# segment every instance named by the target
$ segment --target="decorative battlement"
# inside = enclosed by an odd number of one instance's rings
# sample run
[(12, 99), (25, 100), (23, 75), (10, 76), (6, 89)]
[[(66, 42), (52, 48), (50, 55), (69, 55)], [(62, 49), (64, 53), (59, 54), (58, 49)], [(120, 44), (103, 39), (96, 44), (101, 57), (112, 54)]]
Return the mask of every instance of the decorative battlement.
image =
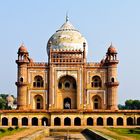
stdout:
[(87, 62), (86, 65), (88, 67), (97, 67), (101, 66), (101, 63), (95, 62)]
[(32, 62), (27, 65), (29, 66), (48, 66), (48, 63), (42, 62)]

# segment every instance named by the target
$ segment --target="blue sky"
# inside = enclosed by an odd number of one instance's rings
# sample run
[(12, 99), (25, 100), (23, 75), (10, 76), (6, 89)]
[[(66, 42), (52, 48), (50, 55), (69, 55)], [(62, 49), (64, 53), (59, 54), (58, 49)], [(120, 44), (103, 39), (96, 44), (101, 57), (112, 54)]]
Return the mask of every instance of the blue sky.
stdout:
[(89, 48), (88, 57), (88, 61), (99, 62), (105, 55), (106, 51), (111, 42), (113, 42), (113, 45), (117, 48), (118, 52), (118, 57), (120, 61), (118, 68), (118, 79), (120, 82), (119, 90), (118, 94), (119, 98), (119, 103), (123, 104), (126, 99), (140, 99), (139, 83), (140, 75), (140, 57), (139, 59), (140, 47), (140, 1), (138, 0), (97, 0), (53, 0), (39, 0), (41, 1), (33, 0), (26, 0), (22, 1), (16, 0), (1, 0), (0, 3), (0, 59), (0, 93), (7, 93), (16, 95), (16, 88), (15, 84), (17, 73), (17, 67), (15, 61), (17, 58), (17, 51), (19, 46), (23, 41), (27, 48), (31, 57), (36, 61), (47, 61), (46, 45), (48, 40), (53, 33), (63, 24), (65, 20), (65, 16), (67, 11), (69, 12), (69, 17), (72, 24), (84, 35), (87, 40)]

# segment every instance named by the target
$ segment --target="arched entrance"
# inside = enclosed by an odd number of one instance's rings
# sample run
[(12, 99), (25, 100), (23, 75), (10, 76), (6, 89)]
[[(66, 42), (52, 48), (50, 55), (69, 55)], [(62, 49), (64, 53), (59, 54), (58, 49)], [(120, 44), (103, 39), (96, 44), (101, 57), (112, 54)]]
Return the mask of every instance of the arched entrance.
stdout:
[(63, 102), (64, 107), (62, 108), (67, 109), (71, 109), (71, 99), (67, 97), (67, 98), (64, 99), (64, 104)]
[(57, 118), (54, 118), (54, 125), (56, 126), (60, 126), (61, 125), (61, 121), (59, 117), (55, 117)]
[(22, 119), (22, 126), (28, 126), (28, 118), (24, 117)]
[(92, 98), (93, 102), (93, 109), (101, 109), (101, 98), (98, 96), (97, 95), (93, 96), (93, 100)]
[(97, 117), (97, 125), (98, 125), (102, 126), (103, 124), (103, 118), (99, 117), (98, 119)]
[(18, 120), (15, 116), (13, 119), (12, 117), (12, 126), (18, 126)]
[(108, 119), (107, 117), (107, 125), (112, 126), (113, 126), (113, 118), (109, 117)]
[(88, 119), (87, 117), (87, 125), (88, 125), (92, 126), (93, 124), (93, 118), (89, 117)]
[(123, 124), (123, 118), (119, 117), (118, 119), (117, 117), (117, 124), (118, 126), (122, 126)]
[(38, 118), (34, 117), (33, 119), (32, 117), (32, 126), (38, 126)]
[(48, 126), (48, 118), (44, 117), (42, 119), (42, 126)]
[(137, 125), (140, 125), (140, 117), (138, 118), (137, 119)]
[(2, 126), (8, 126), (8, 120), (5, 116), (3, 119), (2, 117)]
[(133, 125), (133, 118), (129, 117), (127, 119), (127, 125)]
[(76, 126), (80, 126), (81, 124), (81, 119), (78, 117), (77, 116), (74, 120), (74, 125)]
[(34, 98), (34, 109), (43, 109), (43, 99), (41, 95), (36, 95)]
[[(57, 96), (58, 95), (60, 95), (58, 99), (56, 96), (57, 100), (57, 106), (62, 109), (76, 109), (77, 107), (77, 86), (75, 78), (71, 76), (67, 75), (66, 75), (62, 77), (58, 80)], [(60, 102), (63, 102), (63, 104), (60, 104)]]
[(71, 125), (71, 121), (69, 117), (66, 117), (64, 120), (64, 125), (66, 126), (70, 126)]

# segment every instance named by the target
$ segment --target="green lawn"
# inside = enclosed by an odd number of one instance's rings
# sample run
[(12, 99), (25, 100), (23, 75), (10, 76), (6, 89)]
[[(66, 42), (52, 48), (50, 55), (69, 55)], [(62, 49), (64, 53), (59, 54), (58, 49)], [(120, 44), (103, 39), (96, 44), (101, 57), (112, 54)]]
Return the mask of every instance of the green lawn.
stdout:
[(126, 136), (134, 138), (136, 140), (140, 140), (140, 128), (107, 128), (107, 129), (117, 133), (118, 134), (124, 136)]
[(8, 128), (0, 128), (0, 138), (5, 136), (14, 134), (15, 133), (23, 130), (27, 128), (20, 128), (16, 127), (14, 128), (10, 127)]

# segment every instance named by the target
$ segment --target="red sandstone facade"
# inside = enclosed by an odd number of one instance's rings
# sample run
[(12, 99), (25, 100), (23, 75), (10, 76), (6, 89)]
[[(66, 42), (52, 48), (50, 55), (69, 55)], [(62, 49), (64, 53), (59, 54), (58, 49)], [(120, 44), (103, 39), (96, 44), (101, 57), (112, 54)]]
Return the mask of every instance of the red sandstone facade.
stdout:
[(87, 48), (88, 46), (86, 41), (80, 33), (72, 26), (68, 20), (67, 20), (62, 26), (49, 40), (47, 46), (48, 59), (48, 63), (41, 63), (35, 62), (29, 57), (29, 53), (24, 45), (21, 45), (18, 51), (18, 58), (16, 61), (18, 67), (17, 82), (16, 81), (17, 89), (17, 96), (18, 106), (17, 110), (13, 111), (1, 111), (1, 125), (6, 125), (10, 126), (15, 125), (23, 126), (30, 125), (28, 126), (35, 125), (72, 125), (70, 126), (79, 125), (96, 125), (94, 126), (102, 125), (106, 126), (107, 125), (115, 126), (120, 125), (124, 126), (129, 125), (140, 125), (140, 111), (119, 111), (117, 105), (117, 92), (119, 84), (117, 77), (117, 65), (119, 62), (117, 58), (117, 52), (115, 48), (111, 44), (108, 49), (105, 58), (98, 63), (91, 63), (87, 62)]

